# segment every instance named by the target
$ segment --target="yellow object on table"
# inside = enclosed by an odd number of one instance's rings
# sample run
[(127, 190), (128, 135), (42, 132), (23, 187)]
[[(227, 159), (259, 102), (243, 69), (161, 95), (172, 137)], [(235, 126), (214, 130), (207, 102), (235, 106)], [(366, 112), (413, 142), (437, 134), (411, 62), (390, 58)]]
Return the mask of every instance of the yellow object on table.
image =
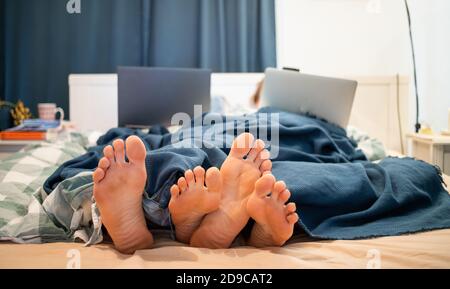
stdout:
[(419, 132), (419, 134), (429, 135), (433, 135), (433, 131), (431, 127), (426, 125), (425, 125), (423, 126), (422, 126)]

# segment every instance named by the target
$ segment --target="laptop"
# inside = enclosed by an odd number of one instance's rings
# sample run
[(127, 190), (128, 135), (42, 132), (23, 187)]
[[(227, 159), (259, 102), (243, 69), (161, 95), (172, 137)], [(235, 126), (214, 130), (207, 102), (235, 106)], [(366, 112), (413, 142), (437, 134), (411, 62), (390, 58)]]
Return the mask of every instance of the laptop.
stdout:
[(347, 127), (349, 120), (357, 85), (357, 81), (304, 74), (294, 71), (282, 70), (268, 68), (265, 72), (264, 86), (261, 98), (261, 105), (276, 107), (294, 113), (308, 113), (324, 119), (345, 128)]
[(211, 71), (206, 69), (168, 68), (144, 67), (118, 67), (118, 108), (119, 126), (123, 127), (142, 128), (147, 128), (157, 124), (169, 126), (173, 115), (180, 112), (186, 113), (192, 117), (194, 116), (194, 105), (202, 105), (202, 110), (206, 112), (210, 110), (210, 93)]

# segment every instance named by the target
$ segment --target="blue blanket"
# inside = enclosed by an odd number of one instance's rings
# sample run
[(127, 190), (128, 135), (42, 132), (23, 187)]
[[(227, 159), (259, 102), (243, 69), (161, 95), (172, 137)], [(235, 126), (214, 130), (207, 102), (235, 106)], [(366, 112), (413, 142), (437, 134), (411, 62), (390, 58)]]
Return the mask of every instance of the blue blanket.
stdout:
[[(162, 226), (170, 225), (167, 207), (170, 197), (169, 188), (187, 169), (191, 169), (198, 165), (208, 168), (212, 166), (220, 167), (228, 153), (231, 142), (237, 131), (244, 127), (250, 132), (262, 126), (254, 117), (268, 113), (277, 113), (277, 118), (270, 118), (267, 127), (277, 129), (280, 141), (271, 144), (271, 149), (279, 153), (273, 161), (273, 173), (277, 179), (285, 181), (292, 194), (291, 201), (296, 203), (300, 219), (299, 224), (310, 236), (325, 239), (351, 239), (400, 234), (443, 228), (450, 228), (450, 196), (444, 188), (439, 168), (410, 158), (387, 158), (376, 164), (367, 161), (364, 155), (346, 135), (345, 130), (319, 119), (304, 115), (293, 114), (265, 107), (252, 116), (228, 117), (206, 114), (201, 119), (216, 117), (234, 125), (203, 124), (197, 120), (191, 123), (197, 126), (185, 127), (172, 136), (164, 127), (154, 127), (147, 133), (131, 129), (119, 128), (112, 129), (98, 140), (98, 146), (91, 148), (87, 154), (65, 163), (45, 182), (44, 188), (48, 194), (62, 181), (83, 171), (94, 170), (102, 154), (102, 148), (117, 138), (125, 139), (134, 134), (142, 138), (148, 150), (146, 161), (148, 180), (145, 190), (143, 205), (146, 217), (152, 223)], [(201, 137), (207, 133), (211, 136), (211, 130), (214, 137), (207, 140)], [(195, 128), (200, 129), (200, 134), (194, 132)], [(269, 134), (268, 139), (274, 136)]]

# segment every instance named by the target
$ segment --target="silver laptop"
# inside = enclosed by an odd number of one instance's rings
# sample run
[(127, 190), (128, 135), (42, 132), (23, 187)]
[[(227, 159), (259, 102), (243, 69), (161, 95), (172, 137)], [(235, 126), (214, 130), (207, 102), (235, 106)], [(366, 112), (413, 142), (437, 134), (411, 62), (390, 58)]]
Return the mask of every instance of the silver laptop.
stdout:
[(168, 126), (173, 115), (180, 112), (186, 113), (192, 117), (194, 113), (194, 105), (201, 105), (204, 112), (210, 111), (210, 91), (211, 71), (206, 69), (163, 68), (143, 67), (118, 67), (118, 106), (119, 126), (124, 127), (147, 128), (153, 125), (160, 124)]
[(265, 72), (265, 77), (264, 86), (261, 98), (261, 105), (276, 107), (290, 112), (299, 113), (309, 113), (345, 128), (347, 127), (357, 86), (357, 81), (318, 76), (305, 74), (298, 72), (268, 68)]

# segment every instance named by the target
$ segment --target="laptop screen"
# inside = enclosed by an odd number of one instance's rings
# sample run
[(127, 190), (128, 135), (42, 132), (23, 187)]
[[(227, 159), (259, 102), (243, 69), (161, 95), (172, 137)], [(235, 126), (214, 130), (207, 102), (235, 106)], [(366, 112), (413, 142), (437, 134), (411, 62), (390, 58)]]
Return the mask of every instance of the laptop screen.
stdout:
[(201, 105), (204, 112), (209, 111), (210, 107), (210, 91), (211, 71), (206, 69), (166, 68), (142, 67), (118, 67), (118, 104), (119, 126), (138, 127), (149, 127), (153, 125), (160, 124), (167, 126), (170, 125), (172, 116), (177, 113), (185, 113), (192, 117), (194, 114), (194, 105)]

